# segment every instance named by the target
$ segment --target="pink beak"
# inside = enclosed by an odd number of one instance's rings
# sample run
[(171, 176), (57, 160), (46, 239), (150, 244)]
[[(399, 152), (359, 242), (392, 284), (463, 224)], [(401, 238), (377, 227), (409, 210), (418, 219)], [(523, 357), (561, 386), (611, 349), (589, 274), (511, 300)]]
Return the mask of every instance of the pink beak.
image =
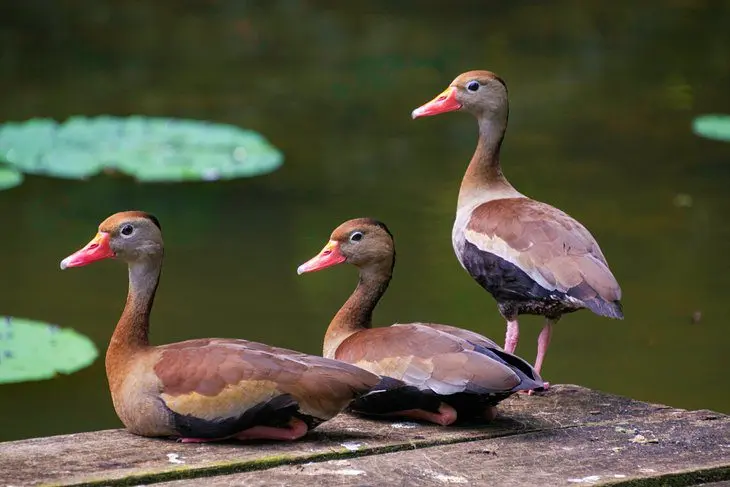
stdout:
[(104, 232), (98, 232), (96, 236), (85, 246), (81, 249), (62, 260), (60, 266), (62, 270), (70, 267), (80, 267), (102, 259), (115, 257), (115, 255), (110, 246), (110, 238), (108, 233)]
[(449, 87), (435, 98), (427, 103), (412, 111), (412, 118), (414, 119), (425, 116), (431, 116), (452, 111), (458, 110), (462, 108), (462, 104), (457, 101), (456, 98), (457, 91), (455, 87)]
[(298, 267), (297, 272), (299, 274), (316, 271), (345, 262), (346, 258), (341, 252), (338, 241), (330, 240), (321, 251), (319, 254)]

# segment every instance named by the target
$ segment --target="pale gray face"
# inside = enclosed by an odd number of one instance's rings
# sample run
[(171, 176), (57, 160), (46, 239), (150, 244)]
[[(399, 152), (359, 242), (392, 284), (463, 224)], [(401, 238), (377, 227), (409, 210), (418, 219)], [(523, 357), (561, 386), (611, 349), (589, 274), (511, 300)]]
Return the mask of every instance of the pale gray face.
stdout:
[(138, 260), (147, 257), (162, 254), (163, 245), (161, 232), (157, 225), (150, 219), (142, 217), (121, 218), (110, 225), (106, 222), (100, 226), (100, 231), (109, 233), (109, 244), (116, 257), (127, 262)]
[(374, 270), (379, 271), (392, 269), (394, 258), (394, 245), (392, 237), (386, 226), (382, 223), (369, 218), (360, 218), (345, 222), (333, 231), (327, 244), (317, 255), (297, 268), (298, 274), (316, 271), (346, 262), (351, 264), (361, 269), (370, 271)]
[(338, 241), (341, 253), (346, 257), (346, 262), (354, 265), (360, 267), (387, 261), (391, 259), (393, 252), (393, 241), (388, 232), (381, 227), (374, 225), (351, 224), (344, 227), (340, 227), (333, 235), (332, 239)]
[(506, 87), (500, 79), (492, 75), (458, 77), (451, 85), (456, 91), (456, 100), (462, 105), (462, 109), (471, 113), (477, 116), (498, 117), (505, 116), (508, 109), (508, 95)]
[(498, 121), (504, 123), (508, 114), (508, 97), (506, 85), (497, 75), (488, 71), (470, 71), (460, 75), (441, 93), (429, 102), (413, 110), (412, 117), (417, 118), (456, 111), (466, 111), (481, 119)]
[(129, 211), (115, 214), (105, 220), (99, 227), (96, 236), (84, 247), (61, 261), (61, 269), (84, 266), (99, 260), (115, 257), (127, 262), (132, 262), (152, 257), (161, 257), (163, 253), (163, 244), (159, 221), (153, 216), (147, 213), (138, 211)]

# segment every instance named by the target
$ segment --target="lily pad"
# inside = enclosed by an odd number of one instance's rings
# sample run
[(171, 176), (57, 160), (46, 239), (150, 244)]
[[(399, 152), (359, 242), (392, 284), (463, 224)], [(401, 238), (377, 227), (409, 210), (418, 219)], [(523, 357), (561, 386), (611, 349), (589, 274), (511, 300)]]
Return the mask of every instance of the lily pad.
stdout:
[(26, 319), (0, 316), (0, 384), (50, 379), (58, 373), (69, 374), (86, 367), (92, 363), (99, 354), (91, 339), (73, 330)]
[(715, 140), (730, 142), (730, 115), (712, 114), (700, 116), (694, 119), (692, 128), (694, 133), (699, 136)]
[(107, 116), (91, 117), (76, 116), (60, 123), (50, 119), (33, 119), (23, 122), (11, 122), (0, 125), (0, 157), (24, 172), (69, 179), (84, 179), (102, 172), (121, 172), (144, 182), (169, 182), (230, 179), (260, 175), (273, 171), (283, 163), (283, 155), (260, 134), (231, 125), (192, 120), (133, 116), (124, 118)]
[(5, 165), (0, 165), (0, 190), (9, 189), (19, 185), (23, 182), (24, 177), (22, 173), (13, 167)]

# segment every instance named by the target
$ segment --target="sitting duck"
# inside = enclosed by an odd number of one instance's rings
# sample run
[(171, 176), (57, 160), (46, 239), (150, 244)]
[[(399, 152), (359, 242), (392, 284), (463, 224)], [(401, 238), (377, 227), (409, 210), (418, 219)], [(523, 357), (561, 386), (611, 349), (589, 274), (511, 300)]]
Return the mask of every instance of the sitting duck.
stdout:
[(105, 364), (114, 407), (122, 422), (131, 433), (151, 437), (174, 437), (183, 442), (207, 442), (221, 440), (295, 440), (305, 435), (308, 431), (342, 411), (354, 399), (371, 390), (380, 380), (376, 375), (346, 363), (241, 339), (205, 338), (151, 347), (148, 338), (150, 314), (162, 267), (163, 245), (160, 223), (153, 215), (138, 210), (113, 214), (100, 224), (97, 235), (85, 247), (61, 261), (61, 268), (80, 267), (102, 259), (115, 258), (128, 264), (129, 288), (126, 303), (108, 347)]
[(372, 314), (378, 302), (385, 292), (391, 279), (395, 261), (395, 253), (393, 237), (385, 224), (372, 219), (362, 218), (348, 221), (336, 228), (321, 252), (298, 268), (298, 274), (320, 270), (341, 263), (350, 263), (359, 269), (359, 278), (357, 287), (331, 321), (324, 338), (323, 355), (327, 358), (335, 359), (356, 365), (380, 376), (381, 381), (372, 393), (355, 400), (350, 407), (355, 413), (415, 419), (442, 425), (452, 424), (458, 419), (482, 418), (490, 421), (495, 415), (495, 405), (517, 391), (539, 389), (544, 385), (540, 376), (527, 362), (503, 350), (492, 341), (474, 332), (443, 324), (420, 323), (398, 324), (386, 327), (372, 328)]

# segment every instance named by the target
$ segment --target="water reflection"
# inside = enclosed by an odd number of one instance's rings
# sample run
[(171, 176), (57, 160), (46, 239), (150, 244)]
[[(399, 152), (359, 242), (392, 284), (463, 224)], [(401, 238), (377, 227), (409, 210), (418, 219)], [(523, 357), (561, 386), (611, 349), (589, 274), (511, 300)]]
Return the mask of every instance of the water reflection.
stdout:
[[(132, 3), (111, 0), (64, 3), (31, 0), (0, 5), (0, 120), (104, 114), (188, 117), (236, 124), (261, 132), (286, 154), (286, 166), (270, 176), (215, 184), (148, 185), (102, 177), (85, 184), (29, 176), (23, 186), (0, 193), (1, 313), (34, 317), (75, 327), (104, 348), (123, 305), (127, 276), (113, 263), (73, 274), (58, 272), (57, 261), (87, 241), (99, 220), (116, 211), (138, 208), (156, 213), (165, 228), (166, 262), (152, 324), (152, 340), (157, 343), (202, 336), (236, 336), (317, 353), (328, 321), (352, 289), (351, 268), (297, 280), (295, 270), (341, 220), (367, 215), (384, 220), (395, 234), (399, 260), (392, 286), (375, 316), (376, 322), (431, 320), (467, 327), (500, 340), (505, 329), (492, 300), (460, 268), (451, 249), (450, 234), (458, 184), (477, 137), (469, 116), (441, 117), (424, 124), (410, 121), (410, 111), (467, 68), (496, 70), (509, 84), (512, 111), (503, 153), (504, 171), (520, 191), (564, 209), (589, 227), (600, 243), (624, 291), (625, 322), (607, 321), (583, 312), (562, 319), (544, 375), (553, 382), (571, 382), (680, 407), (705, 407), (730, 412), (725, 384), (728, 332), (724, 292), (730, 285), (726, 247), (730, 145), (698, 139), (689, 130), (693, 116), (729, 107), (730, 6), (700, 1), (594, 4), (520, 2), (487, 10), (477, 0), (446, 8), (443, 2), (250, 2), (199, 0)], [(117, 426), (100, 361), (75, 375), (41, 383), (1, 387), (0, 440)], [(520, 353), (532, 362), (539, 319), (526, 318)], [(692, 196), (693, 205), (676, 207), (673, 202), (679, 193)], [(699, 310), (703, 319), (694, 325), (691, 318)]]

